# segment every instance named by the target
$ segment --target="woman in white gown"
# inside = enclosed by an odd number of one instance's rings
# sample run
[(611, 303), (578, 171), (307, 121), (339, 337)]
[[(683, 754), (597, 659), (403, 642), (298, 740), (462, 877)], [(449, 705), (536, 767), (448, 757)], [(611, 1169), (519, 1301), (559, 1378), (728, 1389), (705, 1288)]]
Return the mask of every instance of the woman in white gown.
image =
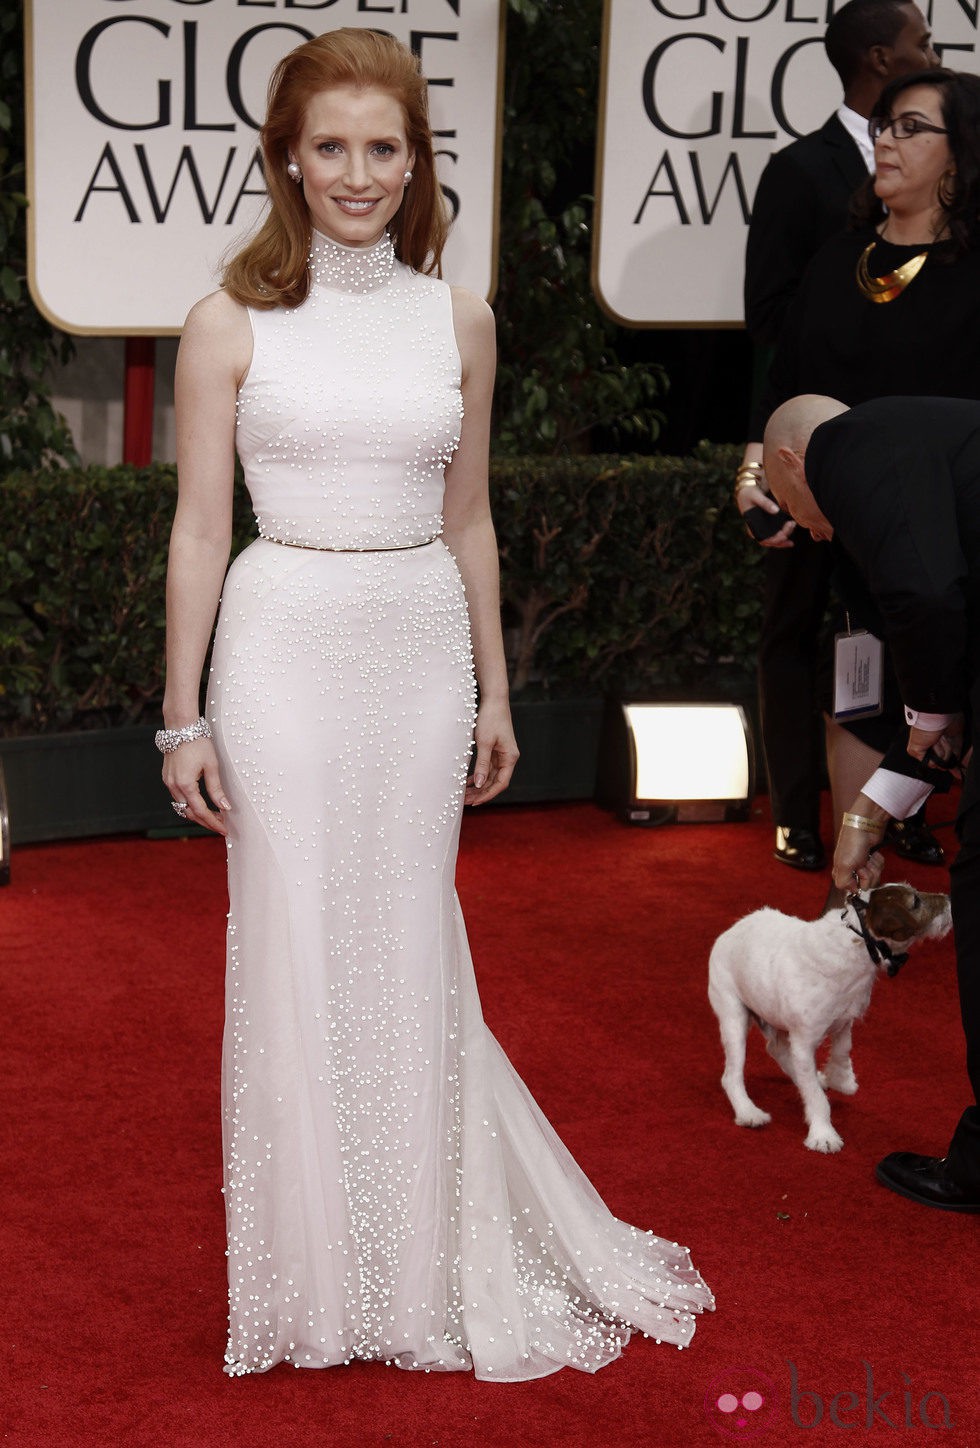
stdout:
[[(563, 1147), (484, 1025), (453, 882), (462, 803), (482, 804), (505, 788), (516, 761), (500, 632), (496, 550), (488, 503), (487, 462), (494, 354), (492, 314), (482, 301), (435, 278), (446, 227), (434, 171), (424, 80), (406, 48), (370, 30), (334, 31), (291, 52), (274, 72), (262, 141), (271, 208), (261, 232), (227, 267), (223, 288), (192, 309), (181, 342), (177, 378), (179, 497), (170, 554), (164, 778), (178, 812), (228, 837), (230, 901), (223, 1089), (230, 1318), (227, 1373), (378, 1359), (412, 1369), (473, 1370), (484, 1379), (513, 1382), (570, 1366), (592, 1371), (617, 1356), (632, 1327), (683, 1347), (711, 1296), (683, 1249), (615, 1220)], [(229, 547), (234, 447), (238, 446), (260, 533), (224, 576)], [(221, 593), (206, 716), (199, 717), (198, 683)]]

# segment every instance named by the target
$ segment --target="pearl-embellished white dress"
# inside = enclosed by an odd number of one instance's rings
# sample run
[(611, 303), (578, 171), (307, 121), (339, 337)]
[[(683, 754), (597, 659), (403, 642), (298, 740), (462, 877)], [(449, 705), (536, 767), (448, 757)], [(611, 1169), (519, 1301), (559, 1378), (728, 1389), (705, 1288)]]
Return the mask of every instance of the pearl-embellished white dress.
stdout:
[(299, 308), (251, 312), (254, 356), (239, 395), (237, 442), (261, 535), (233, 564), (222, 593), (208, 708), (230, 801), (228, 966), (223, 1095), (230, 1318), (226, 1372), (244, 1375), (284, 1362), (315, 1368), (373, 1358), (411, 1369), (472, 1370), (483, 1379), (513, 1382), (570, 1366), (593, 1371), (617, 1356), (632, 1327), (683, 1347), (711, 1296), (683, 1249), (613, 1219), (541, 1114), (484, 1023), (453, 880), (474, 714), (474, 685), (464, 590), (453, 558), (439, 538), (445, 469), (458, 441), (463, 407), (449, 287), (396, 263), (388, 236), (369, 250), (346, 249), (314, 234), (311, 294)]

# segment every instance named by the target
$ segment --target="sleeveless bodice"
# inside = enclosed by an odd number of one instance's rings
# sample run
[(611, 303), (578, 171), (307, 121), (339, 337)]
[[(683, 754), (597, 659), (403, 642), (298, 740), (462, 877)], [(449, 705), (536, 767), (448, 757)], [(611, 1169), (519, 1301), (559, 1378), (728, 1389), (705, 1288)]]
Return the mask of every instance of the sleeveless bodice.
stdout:
[(444, 471), (458, 443), (462, 413), (460, 360), (453, 329), (451, 292), (444, 282), (418, 274), (397, 261), (387, 233), (371, 248), (346, 248), (315, 232), (310, 257), (311, 287), (306, 301), (295, 309), (249, 310), (253, 336), (253, 358), (237, 399), (237, 446), (261, 536), (283, 542), (324, 548), (367, 549), (403, 547), (429, 541), (441, 532)]

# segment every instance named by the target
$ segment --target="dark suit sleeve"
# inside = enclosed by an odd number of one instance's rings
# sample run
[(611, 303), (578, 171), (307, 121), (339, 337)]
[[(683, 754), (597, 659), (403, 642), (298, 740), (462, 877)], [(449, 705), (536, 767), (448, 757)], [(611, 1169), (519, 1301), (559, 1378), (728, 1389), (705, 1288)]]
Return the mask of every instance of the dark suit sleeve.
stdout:
[(788, 305), (778, 344), (773, 351), (765, 381), (753, 403), (749, 420), (748, 437), (750, 441), (762, 441), (768, 419), (778, 405), (799, 393), (800, 358), (804, 332), (804, 320), (810, 301), (808, 278), (812, 271), (812, 264)]
[(943, 771), (939, 771), (920, 761), (908, 753), (908, 731), (905, 730), (894, 739), (882, 758), (880, 767), (903, 777), (915, 779), (928, 784), (940, 793), (947, 793), (951, 777)]
[(746, 330), (756, 343), (773, 345), (778, 341), (789, 303), (797, 290), (809, 260), (827, 232), (826, 206), (814, 181), (785, 150), (772, 156), (762, 173), (754, 202), (746, 245), (744, 299)]
[(823, 243), (846, 226), (851, 195), (868, 175), (860, 150), (835, 113), (820, 128), (774, 154), (765, 167), (755, 194), (746, 247), (744, 303), (746, 327), (756, 345), (774, 345), (778, 340), (789, 303), (799, 284), (809, 260)]
[[(816, 432), (807, 453), (807, 474), (816, 476), (815, 497), (834, 526), (837, 538), (859, 567), (880, 609), (904, 704), (919, 711), (951, 714), (965, 709), (968, 694), (967, 601), (968, 568), (960, 542), (955, 490), (943, 441), (910, 435), (909, 429), (888, 426), (909, 399), (892, 399), (852, 411)], [(820, 449), (821, 435), (833, 431), (833, 447)], [(819, 443), (811, 464), (813, 442)]]

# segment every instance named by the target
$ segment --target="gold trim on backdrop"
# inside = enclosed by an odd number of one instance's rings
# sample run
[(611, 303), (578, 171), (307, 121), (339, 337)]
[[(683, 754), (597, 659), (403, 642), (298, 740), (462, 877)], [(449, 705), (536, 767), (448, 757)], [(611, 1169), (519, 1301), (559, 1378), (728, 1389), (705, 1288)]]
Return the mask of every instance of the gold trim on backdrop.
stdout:
[(36, 194), (35, 176), (34, 93), (34, 0), (24, 0), (24, 48), (25, 160), (25, 181), (28, 200), (27, 221), (27, 284), (32, 301), (40, 314), (51, 324), (67, 334), (75, 336), (112, 337), (146, 336), (152, 337), (181, 336), (182, 327), (159, 328), (135, 327), (89, 327), (68, 322), (46, 305), (37, 283), (36, 231), (34, 198)]
[(597, 123), (592, 244), (590, 263), (590, 281), (593, 293), (602, 311), (619, 326), (634, 331), (648, 330), (705, 331), (744, 331), (744, 321), (642, 321), (622, 316), (603, 295), (599, 279), (600, 239), (604, 186), (604, 168), (607, 97), (609, 84), (610, 36), (613, 0), (604, 0), (600, 61), (600, 82)]

